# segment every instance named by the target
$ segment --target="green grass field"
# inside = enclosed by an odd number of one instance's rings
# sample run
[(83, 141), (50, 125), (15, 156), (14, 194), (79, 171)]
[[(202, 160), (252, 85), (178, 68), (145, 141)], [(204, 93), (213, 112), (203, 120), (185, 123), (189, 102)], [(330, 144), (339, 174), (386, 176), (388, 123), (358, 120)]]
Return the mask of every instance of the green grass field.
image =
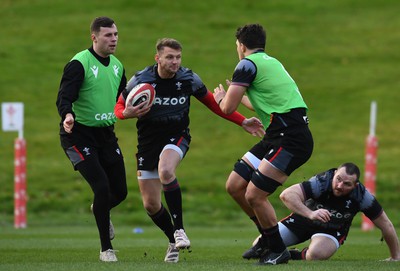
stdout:
[(255, 266), (256, 260), (245, 260), (241, 258), (241, 254), (249, 245), (256, 235), (242, 228), (203, 228), (193, 227), (188, 230), (192, 241), (192, 249), (180, 252), (180, 262), (176, 264), (168, 264), (163, 262), (166, 250), (167, 240), (160, 232), (153, 227), (143, 227), (143, 234), (134, 234), (131, 227), (117, 227), (116, 238), (113, 243), (118, 252), (119, 263), (103, 263), (98, 260), (98, 238), (92, 226), (73, 226), (71, 227), (50, 227), (30, 228), (23, 230), (8, 229), (0, 232), (0, 270), (4, 271), (37, 270), (56, 270), (60, 271), (79, 270), (91, 271), (106, 270), (205, 270), (209, 271), (218, 270), (263, 270), (272, 268), (276, 270), (336, 270), (340, 271), (361, 270), (399, 270), (400, 262), (380, 262), (388, 256), (387, 246), (379, 241), (380, 237), (379, 232), (375, 231), (365, 233), (358, 230), (353, 230), (345, 244), (329, 261), (313, 262), (291, 261), (286, 265), (281, 265), (272, 267), (264, 266)]
[[(197, 72), (210, 90), (230, 77), (237, 62), (234, 34), (237, 27), (246, 23), (259, 22), (267, 28), (267, 53), (279, 59), (297, 83), (309, 107), (310, 126), (314, 135), (315, 147), (312, 159), (291, 175), (284, 187), (305, 180), (315, 174), (348, 161), (356, 162), (364, 173), (365, 140), (368, 133), (370, 102), (375, 99), (378, 105), (377, 134), (379, 142), (376, 195), (396, 227), (400, 229), (400, 172), (398, 164), (400, 153), (400, 114), (397, 108), (399, 100), (400, 26), (400, 0), (314, 0), (258, 1), (248, 0), (192, 1), (122, 0), (108, 1), (44, 0), (1, 0), (0, 5), (2, 23), (0, 38), (0, 102), (25, 102), (25, 124), (24, 135), (27, 141), (28, 229), (13, 230), (13, 155), (13, 143), (18, 133), (0, 131), (0, 270), (102, 270), (110, 267), (98, 263), (97, 254), (98, 244), (95, 229), (89, 208), (92, 201), (91, 191), (78, 173), (74, 172), (59, 144), (58, 131), (59, 118), (55, 104), (59, 83), (64, 66), (75, 53), (90, 46), (89, 25), (94, 16), (108, 15), (116, 20), (120, 38), (116, 55), (124, 64), (129, 79), (136, 71), (153, 63), (155, 41), (162, 37), (173, 37), (183, 42), (183, 64)], [(131, 269), (183, 268), (193, 270), (245, 269), (252, 265), (239, 259), (255, 228), (225, 192), (225, 182), (234, 162), (258, 140), (246, 134), (238, 127), (215, 116), (194, 99), (191, 110), (191, 133), (193, 138), (190, 151), (178, 170), (178, 178), (183, 190), (185, 221), (193, 230), (193, 251), (176, 267), (166, 267), (161, 261), (166, 248), (163, 236), (151, 227), (142, 235), (130, 234), (134, 225), (148, 227), (152, 224), (143, 209), (136, 181), (134, 154), (136, 150), (136, 131), (134, 121), (118, 121), (115, 127), (126, 162), (129, 193), (127, 200), (113, 211), (113, 218), (121, 228), (115, 244), (121, 260), (114, 268)], [(388, 255), (386, 246), (378, 243), (379, 233), (360, 234), (360, 218), (356, 217), (352, 237), (331, 261), (323, 263), (291, 264), (276, 268), (283, 270), (344, 270), (383, 268), (399, 270), (399, 265), (377, 262)], [(272, 199), (279, 219), (289, 213), (278, 200), (278, 191)], [(244, 115), (253, 116), (252, 112), (239, 108)], [(207, 232), (222, 228), (212, 236)], [(144, 257), (144, 248), (148, 248), (148, 256)], [(209, 239), (214, 236), (219, 236), (215, 242)]]

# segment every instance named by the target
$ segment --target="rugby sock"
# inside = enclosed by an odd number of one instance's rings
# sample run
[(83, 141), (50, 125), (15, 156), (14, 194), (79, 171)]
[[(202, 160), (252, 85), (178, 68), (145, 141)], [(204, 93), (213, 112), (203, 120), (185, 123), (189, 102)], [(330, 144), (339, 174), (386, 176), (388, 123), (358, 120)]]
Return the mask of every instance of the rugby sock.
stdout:
[(276, 252), (274, 253), (279, 253), (285, 250), (286, 248), (285, 244), (284, 244), (279, 231), (279, 227), (278, 225), (274, 226), (274, 227), (262, 230), (262, 239), (267, 240), (267, 244), (271, 251)]
[(306, 260), (306, 255), (308, 248), (309, 247), (305, 247), (304, 249), (300, 251), (296, 249), (290, 249), (289, 251), (291, 255), (291, 259), (294, 260)]
[(306, 260), (306, 254), (308, 250), (308, 247), (305, 247), (301, 252), (301, 258), (302, 260)]
[(257, 228), (260, 233), (262, 233), (262, 229), (260, 224), (256, 216), (254, 216), (249, 218), (253, 221)]
[(174, 223), (175, 230), (180, 229), (184, 229), (183, 225), (182, 210), (182, 196), (180, 187), (178, 182), (176, 178), (175, 180), (168, 184), (164, 185), (163, 186), (164, 196), (173, 220), (173, 225)]
[(174, 234), (174, 229), (169, 212), (165, 209), (163, 205), (161, 205), (161, 208), (156, 214), (152, 215), (148, 214), (149, 216), (158, 227), (162, 230), (169, 240), (170, 243), (175, 243)]

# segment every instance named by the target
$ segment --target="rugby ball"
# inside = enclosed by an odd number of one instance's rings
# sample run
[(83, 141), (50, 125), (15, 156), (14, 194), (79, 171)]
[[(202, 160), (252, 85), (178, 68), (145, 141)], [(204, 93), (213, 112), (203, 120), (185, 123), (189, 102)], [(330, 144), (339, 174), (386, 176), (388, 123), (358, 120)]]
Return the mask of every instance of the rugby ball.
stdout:
[(155, 91), (154, 87), (150, 84), (146, 83), (142, 83), (137, 85), (129, 92), (129, 93), (126, 99), (126, 103), (130, 103), (134, 106), (136, 106), (141, 103), (145, 102), (144, 106), (146, 107), (150, 106), (154, 103), (155, 97)]

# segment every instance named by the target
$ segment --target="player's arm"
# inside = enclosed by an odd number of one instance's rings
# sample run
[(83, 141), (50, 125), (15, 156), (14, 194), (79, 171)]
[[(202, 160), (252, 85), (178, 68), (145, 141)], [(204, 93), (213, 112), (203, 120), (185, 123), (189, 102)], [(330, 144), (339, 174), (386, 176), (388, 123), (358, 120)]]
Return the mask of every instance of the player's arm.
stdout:
[(243, 116), (239, 112), (235, 111), (230, 114), (224, 113), (215, 101), (212, 93), (207, 90), (207, 92), (204, 96), (200, 97), (195, 96), (198, 100), (208, 107), (211, 111), (220, 116), (240, 126), (252, 135), (262, 137), (265, 133), (264, 129), (261, 122), (261, 121), (254, 117), (248, 119)]
[(228, 89), (226, 92), (222, 84), (218, 84), (220, 85), (214, 89), (214, 96), (215, 100), (219, 105), (223, 112), (229, 114), (235, 111), (238, 107), (241, 102), (244, 102), (244, 106), (252, 110), (254, 109), (247, 98), (243, 98), (248, 88), (252, 83), (255, 79), (257, 72), (257, 67), (250, 59), (242, 58), (235, 68), (232, 78), (232, 81), (226, 80), (226, 82)]
[(385, 260), (392, 261), (400, 261), (400, 252), (399, 239), (398, 239), (396, 231), (392, 223), (384, 211), (383, 211), (380, 216), (373, 220), (372, 221), (381, 231), (384, 239), (387, 244), (390, 251), (390, 253), (391, 257)]
[[(247, 95), (244, 94), (241, 100), (241, 104), (243, 105), (250, 110), (255, 111)], [(226, 82), (227, 86), (229, 87), (231, 85), (231, 81), (227, 79)], [(222, 103), (222, 100), (221, 101)]]
[[(141, 103), (136, 106), (132, 106), (132, 105), (130, 101), (126, 102), (125, 97), (127, 97), (127, 92), (124, 90), (119, 97), (117, 102), (114, 108), (114, 113), (118, 119), (125, 120), (123, 119), (135, 118), (139, 118), (144, 115), (148, 112), (150, 111), (151, 107), (144, 107), (145, 101)], [(133, 99), (133, 97), (130, 98)]]
[(296, 213), (305, 217), (308, 217), (311, 212), (312, 212), (309, 208), (305, 206), (304, 201), (305, 203), (305, 197), (300, 184), (296, 184), (287, 188), (281, 192), (280, 197), (280, 198), (287, 208), (291, 210), (292, 212)]
[(306, 197), (301, 184), (296, 184), (287, 188), (280, 193), (280, 198), (287, 208), (293, 212), (302, 216), (308, 218), (312, 220), (318, 220), (322, 222), (328, 222), (330, 219), (330, 214), (328, 210), (324, 209), (319, 209), (314, 211), (308, 208), (305, 204)]
[(220, 85), (214, 89), (214, 98), (223, 113), (227, 114), (231, 114), (236, 111), (238, 107), (241, 102), (245, 92), (247, 88), (244, 86), (238, 85), (234, 85), (230, 84), (227, 91), (226, 92), (222, 84), (218, 84)]
[(250, 102), (249, 98), (245, 95), (242, 98), (241, 102), (242, 104), (243, 105), (250, 110), (255, 111), (251, 103)]
[(68, 133), (72, 133), (72, 131), (74, 124), (75, 115), (72, 108), (72, 104), (78, 99), (79, 95), (80, 88), (83, 82), (84, 78), (84, 69), (81, 63), (77, 60), (73, 60), (65, 66), (61, 81), (56, 103), (57, 108), (63, 122), (63, 126), (64, 130)]
[[(150, 111), (151, 107), (144, 107), (145, 101), (135, 106), (132, 105), (133, 95), (127, 102), (128, 95), (133, 88), (140, 83), (139, 78), (136, 73), (123, 88), (119, 96), (116, 104), (114, 108), (114, 113), (118, 119), (122, 120), (132, 118), (139, 118), (141, 117)], [(126, 83), (126, 78), (125, 81)]]
[[(214, 90), (214, 96), (222, 111), (226, 113), (233, 109), (237, 109), (240, 103), (250, 110), (254, 111), (254, 109), (248, 97), (244, 94), (246, 90), (246, 88), (242, 86), (236, 85), (232, 85), (232, 88), (229, 83), (229, 87), (227, 92), (226, 92), (221, 84), (216, 88)], [(240, 99), (240, 100), (239, 104), (237, 101)]]
[(127, 84), (127, 79), (125, 73), (125, 69), (123, 69), (123, 73), (121, 79), (119, 87), (117, 93), (116, 100), (117, 102), (121, 94), (125, 89)]
[(200, 98), (196, 97), (197, 99), (205, 105), (213, 112), (221, 117), (222, 117), (240, 126), (242, 125), (242, 123), (245, 119), (245, 117), (236, 111), (234, 111), (228, 114), (224, 113), (215, 101), (213, 97), (213, 94), (209, 91), (207, 91), (206, 95)]
[(114, 114), (115, 114), (117, 118), (122, 120), (125, 119), (123, 112), (125, 109), (125, 98), (124, 98), (122, 93), (121, 93), (114, 108)]
[(79, 91), (84, 79), (84, 69), (81, 63), (77, 60), (73, 60), (65, 66), (60, 85), (56, 103), (57, 108), (60, 116), (64, 119), (66, 114), (70, 113), (74, 115), (72, 108), (72, 103), (78, 99), (79, 95)]

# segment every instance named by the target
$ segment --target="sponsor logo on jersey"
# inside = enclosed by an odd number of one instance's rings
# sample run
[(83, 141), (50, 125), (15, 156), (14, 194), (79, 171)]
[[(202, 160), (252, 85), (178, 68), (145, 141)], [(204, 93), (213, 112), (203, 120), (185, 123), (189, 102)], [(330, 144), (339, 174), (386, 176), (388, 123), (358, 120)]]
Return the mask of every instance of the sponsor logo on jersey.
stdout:
[[(342, 218), (346, 219), (352, 216), (352, 214), (347, 212), (346, 213), (342, 213), (336, 210), (332, 209), (328, 209), (329, 212), (330, 212), (330, 216), (337, 219), (342, 219)], [(327, 208), (322, 205), (324, 204), (319, 204), (315, 207), (318, 209), (327, 209)]]
[(108, 120), (112, 120), (116, 118), (115, 114), (113, 113), (115, 112), (107, 112), (105, 113), (99, 113), (95, 114), (95, 119), (98, 121)]
[(179, 97), (156, 97), (154, 103), (154, 104), (159, 105), (182, 105), (186, 103), (187, 99), (187, 97), (183, 96)]

